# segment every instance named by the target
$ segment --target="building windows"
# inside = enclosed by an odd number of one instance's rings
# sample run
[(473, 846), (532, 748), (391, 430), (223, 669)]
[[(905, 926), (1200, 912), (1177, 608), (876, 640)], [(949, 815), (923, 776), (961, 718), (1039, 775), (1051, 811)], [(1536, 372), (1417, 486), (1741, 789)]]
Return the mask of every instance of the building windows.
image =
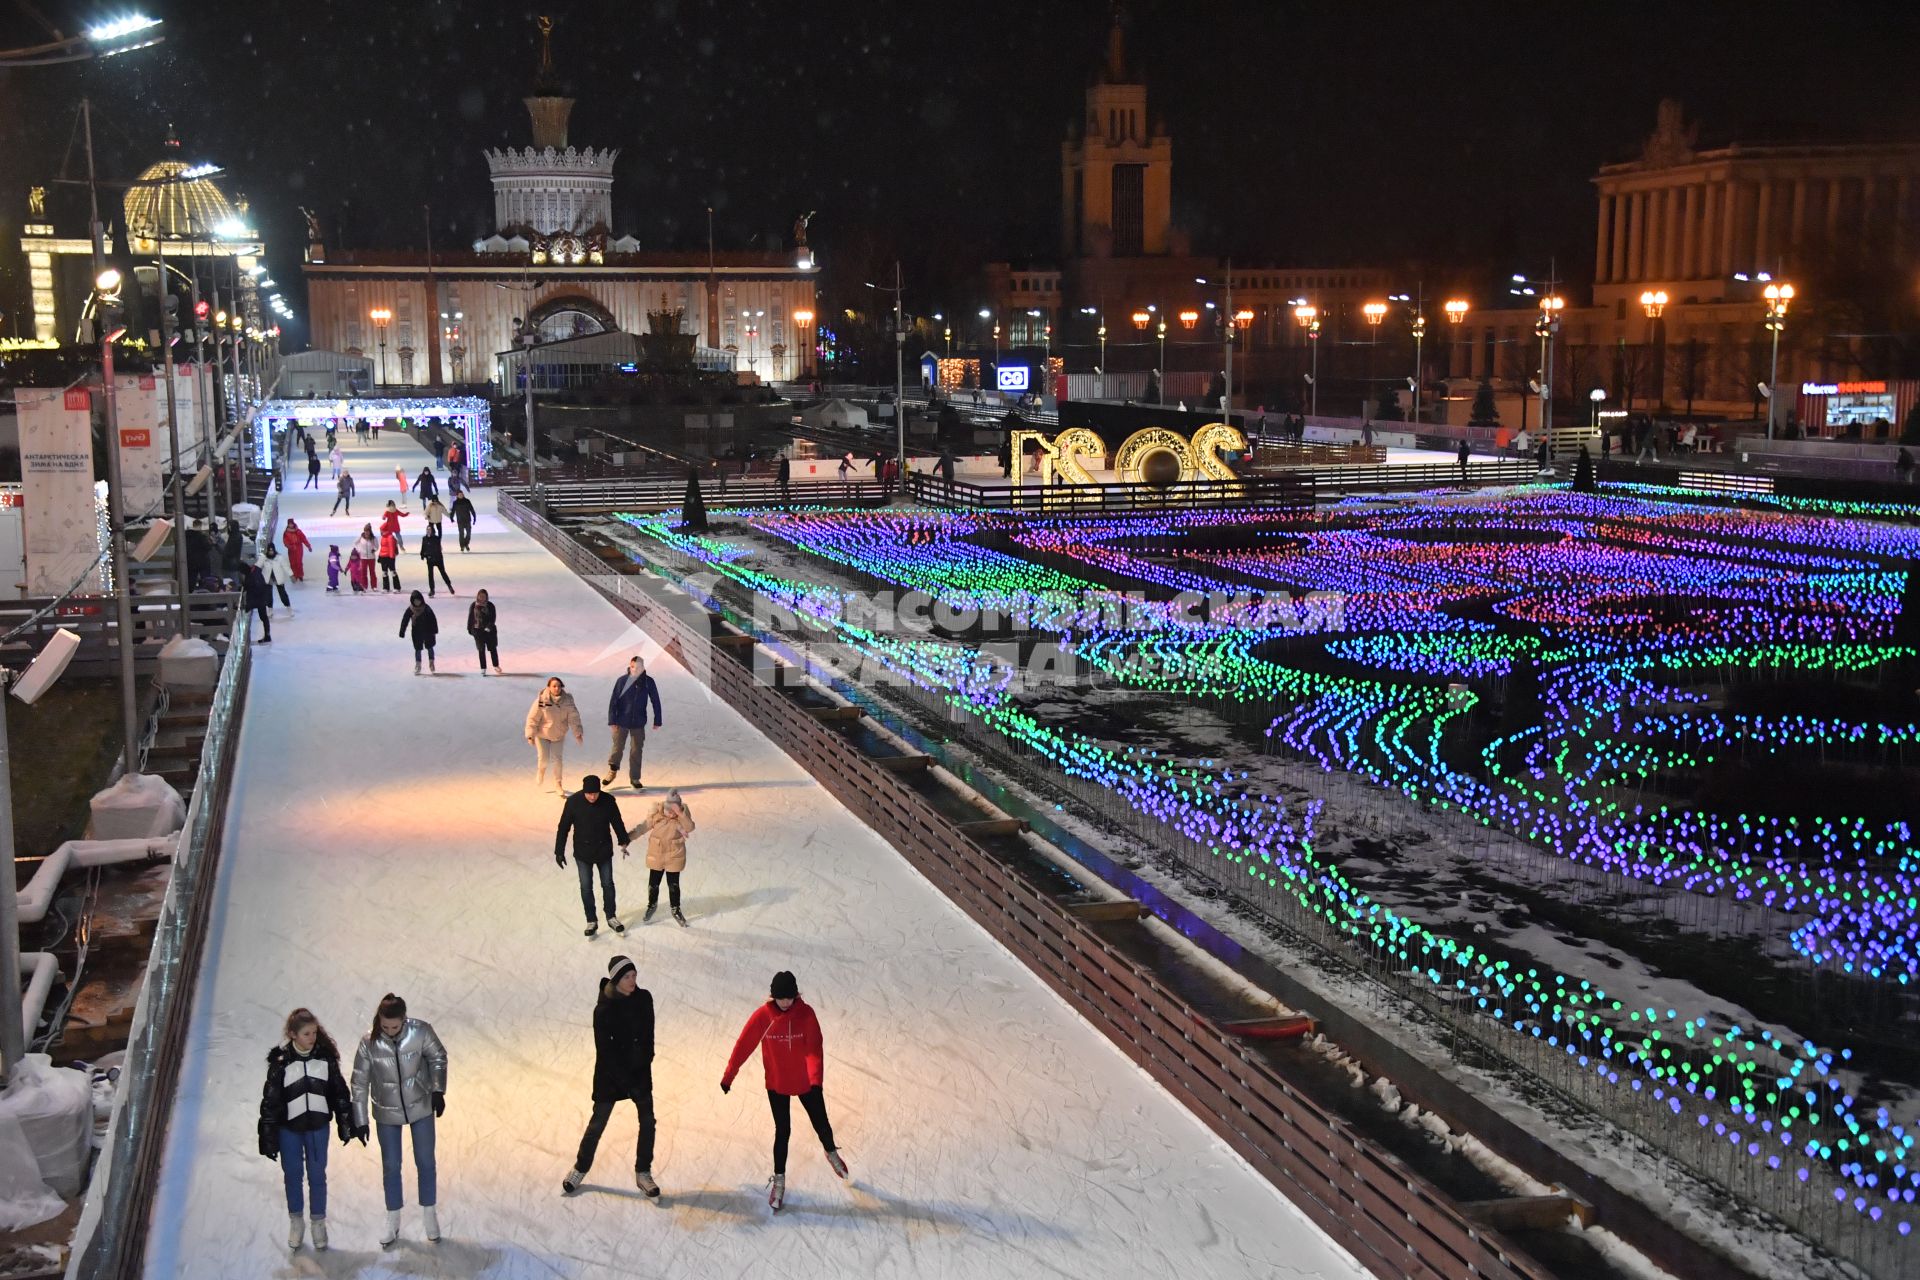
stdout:
[(1111, 182), (1113, 253), (1117, 256), (1139, 256), (1143, 251), (1144, 209), (1144, 165), (1114, 165)]

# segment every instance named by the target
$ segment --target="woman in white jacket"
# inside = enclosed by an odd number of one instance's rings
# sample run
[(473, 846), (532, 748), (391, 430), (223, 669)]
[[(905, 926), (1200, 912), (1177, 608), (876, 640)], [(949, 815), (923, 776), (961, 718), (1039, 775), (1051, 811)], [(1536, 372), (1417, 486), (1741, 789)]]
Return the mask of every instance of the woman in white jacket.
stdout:
[(570, 732), (577, 742), (584, 742), (583, 723), (572, 695), (565, 690), (564, 682), (558, 677), (552, 677), (530, 707), (525, 726), (525, 737), (537, 750), (536, 787), (544, 786), (550, 766), (555, 790), (562, 795), (567, 794), (564, 775), (564, 740)]
[(291, 577), (291, 571), (285, 559), (278, 555), (275, 547), (269, 542), (263, 546), (261, 553), (261, 568), (269, 587), (277, 591), (280, 600), (290, 617), (293, 613), (288, 588)]

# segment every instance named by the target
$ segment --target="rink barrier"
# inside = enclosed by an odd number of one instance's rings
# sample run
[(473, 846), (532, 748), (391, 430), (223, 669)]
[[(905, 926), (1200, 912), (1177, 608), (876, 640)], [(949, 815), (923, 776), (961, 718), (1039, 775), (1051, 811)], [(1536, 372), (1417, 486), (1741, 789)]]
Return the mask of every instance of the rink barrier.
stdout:
[[(683, 506), (686, 490), (685, 476), (678, 479), (629, 478), (541, 483), (540, 506), (550, 514), (590, 514), (617, 511), (650, 511), (675, 510)], [(702, 476), (701, 498), (708, 507), (800, 505), (869, 506), (881, 502), (881, 486), (873, 480), (798, 480), (791, 482), (784, 497), (777, 482), (764, 476), (734, 477), (723, 488), (711, 476)], [(530, 498), (524, 483), (500, 488), (499, 493), (525, 506)]]
[(146, 1244), (204, 951), (222, 845), (234, 760), (246, 697), (252, 650), (244, 628), (236, 628), (215, 688), (197, 775), (174, 857), (170, 880), (156, 922), (144, 979), (132, 1018), (114, 1109), (72, 1243), (67, 1275), (72, 1280), (136, 1280), (144, 1274)]
[(1154, 976), (1105, 944), (1096, 932), (965, 836), (954, 823), (882, 766), (795, 703), (756, 679), (750, 654), (713, 643), (721, 621), (697, 602), (640, 576), (615, 573), (587, 548), (506, 493), (498, 511), (603, 595), (681, 665), (782, 749), (1195, 1115), (1373, 1274), (1384, 1278), (1485, 1276), (1500, 1280), (1547, 1280), (1551, 1273), (1492, 1231), (1469, 1219), (1451, 1198), (1281, 1078), (1228, 1031), (1189, 1005)]

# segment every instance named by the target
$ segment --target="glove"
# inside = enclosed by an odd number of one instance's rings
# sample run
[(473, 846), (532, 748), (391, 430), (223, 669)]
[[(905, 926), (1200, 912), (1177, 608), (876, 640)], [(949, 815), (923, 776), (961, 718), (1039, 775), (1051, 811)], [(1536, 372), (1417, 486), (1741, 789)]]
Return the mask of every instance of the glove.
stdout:
[(359, 1126), (354, 1130), (353, 1137), (357, 1139), (364, 1148), (367, 1145), (370, 1133), (369, 1126), (363, 1124)]
[(432, 1097), (432, 1107), (435, 1117), (439, 1118), (444, 1114), (445, 1106), (445, 1095), (441, 1092), (433, 1092)]
[(556, 852), (555, 857), (556, 866), (564, 869), (566, 863), (564, 853)]
[(258, 1148), (261, 1155), (277, 1162), (280, 1154), (276, 1134), (269, 1133), (263, 1126), (259, 1134)]
[(723, 1080), (720, 1085), (721, 1091), (725, 1094), (730, 1093), (730, 1081), (726, 1080)]

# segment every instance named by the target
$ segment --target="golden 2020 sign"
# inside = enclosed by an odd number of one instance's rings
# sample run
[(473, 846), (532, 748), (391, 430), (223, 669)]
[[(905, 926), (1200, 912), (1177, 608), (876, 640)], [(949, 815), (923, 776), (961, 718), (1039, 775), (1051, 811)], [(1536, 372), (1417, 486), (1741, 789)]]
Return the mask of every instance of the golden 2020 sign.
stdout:
[[(1163, 427), (1146, 428), (1131, 435), (1112, 453), (1112, 464), (1116, 483), (1164, 485), (1197, 480), (1231, 481), (1239, 478), (1220, 456), (1224, 452), (1244, 452), (1249, 444), (1241, 431), (1229, 423), (1219, 422), (1204, 425), (1188, 437)], [(1105, 443), (1091, 429), (1074, 427), (1052, 435), (1024, 429), (1010, 434), (1010, 452), (1015, 486), (1019, 485), (1029, 441), (1037, 448), (1040, 485), (1097, 485), (1087, 466), (1106, 458)]]

